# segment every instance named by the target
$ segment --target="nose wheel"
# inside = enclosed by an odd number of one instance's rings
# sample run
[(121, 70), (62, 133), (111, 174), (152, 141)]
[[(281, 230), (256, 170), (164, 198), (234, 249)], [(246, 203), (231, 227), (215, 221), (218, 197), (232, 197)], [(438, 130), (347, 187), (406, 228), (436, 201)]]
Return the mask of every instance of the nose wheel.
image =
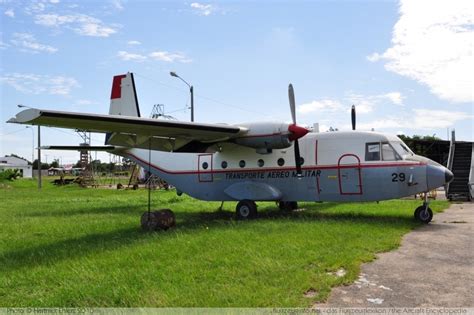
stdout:
[(425, 197), (425, 199), (423, 204), (424, 205), (417, 207), (414, 213), (414, 218), (419, 221), (426, 224), (430, 222), (431, 221), (433, 217), (433, 213), (431, 209), (429, 206), (428, 198), (428, 194), (426, 192)]

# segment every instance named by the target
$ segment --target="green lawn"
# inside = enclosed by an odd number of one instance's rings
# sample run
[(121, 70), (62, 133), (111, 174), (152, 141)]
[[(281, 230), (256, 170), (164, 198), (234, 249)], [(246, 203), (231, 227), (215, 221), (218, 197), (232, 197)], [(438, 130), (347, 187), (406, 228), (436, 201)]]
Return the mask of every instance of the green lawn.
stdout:
[[(340, 204), (330, 203), (308, 203), (299, 205), (307, 210), (287, 214), (279, 212), (274, 203), (259, 203), (259, 219), (245, 222), (236, 221), (234, 215), (235, 203), (226, 203), (222, 212), (216, 211), (220, 203), (198, 201), (186, 196), (179, 197), (172, 191), (153, 191), (153, 209), (172, 208), (177, 216), (177, 228), (164, 232), (142, 232), (139, 227), (139, 217), (147, 208), (147, 191), (83, 189), (75, 186), (57, 188), (47, 183), (40, 193), (32, 181), (0, 182), (0, 307), (63, 306), (130, 307), (135, 306), (174, 307), (306, 307), (325, 299), (333, 286), (354, 281), (357, 277), (361, 263), (374, 259), (376, 253), (391, 250), (398, 246), (403, 235), (419, 225), (413, 219), (413, 211), (421, 202), (413, 200), (396, 200), (377, 203)], [(436, 201), (431, 206), (435, 212), (448, 207), (448, 202)], [(348, 271), (341, 279), (330, 273), (341, 268)], [(317, 295), (311, 298), (303, 297), (308, 289), (316, 290)]]

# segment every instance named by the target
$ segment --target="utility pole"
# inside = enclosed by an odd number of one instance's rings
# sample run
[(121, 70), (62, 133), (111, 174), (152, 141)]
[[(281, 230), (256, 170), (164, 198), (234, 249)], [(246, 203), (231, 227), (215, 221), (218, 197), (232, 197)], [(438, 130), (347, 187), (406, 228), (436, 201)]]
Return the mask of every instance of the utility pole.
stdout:
[(182, 81), (188, 86), (190, 91), (191, 105), (191, 122), (194, 122), (194, 98), (193, 89), (193, 85), (190, 84), (182, 78), (175, 72), (171, 71), (170, 74), (172, 76), (178, 78)]
[(42, 187), (41, 167), (41, 148), (40, 150), (41, 144), (41, 138), (40, 131), (40, 127), (38, 124), (38, 189), (41, 189)]

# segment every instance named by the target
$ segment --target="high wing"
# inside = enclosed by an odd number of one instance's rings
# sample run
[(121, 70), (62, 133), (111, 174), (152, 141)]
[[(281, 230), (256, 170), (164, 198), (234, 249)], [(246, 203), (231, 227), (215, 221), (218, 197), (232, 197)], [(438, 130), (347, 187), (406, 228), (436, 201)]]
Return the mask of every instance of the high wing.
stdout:
[(129, 147), (139, 147), (146, 148), (150, 146), (154, 149), (176, 151), (180, 149), (184, 151), (200, 151), (212, 144), (239, 137), (247, 133), (248, 129), (243, 127), (215, 124), (210, 124), (170, 121), (118, 115), (103, 115), (88, 113), (78, 113), (35, 109), (31, 108), (21, 111), (7, 122), (14, 123), (47, 126), (82, 130), (86, 131), (104, 133), (111, 133), (107, 140), (107, 144)]
[[(145, 118), (140, 117), (140, 113), (133, 73), (113, 76), (109, 111), (108, 115), (45, 110), (30, 108), (19, 113), (7, 122), (14, 123), (67, 128), (93, 132), (106, 133), (105, 143), (108, 147), (98, 148), (102, 150), (120, 150), (124, 148), (141, 148), (177, 152), (204, 152), (214, 144), (222, 142), (230, 142), (234, 144), (256, 149), (259, 153), (267, 153), (274, 149), (289, 148), (294, 142), (295, 146), (295, 160), (299, 161), (299, 150), (297, 140), (308, 133), (308, 129), (296, 125), (294, 95), (291, 84), (289, 85), (290, 107), (292, 113), (293, 123), (275, 122), (264, 122), (244, 123), (237, 126), (233, 126), (222, 124), (207, 124), (191, 122), (169, 121)], [(66, 149), (76, 149), (68, 146), (62, 146)]]

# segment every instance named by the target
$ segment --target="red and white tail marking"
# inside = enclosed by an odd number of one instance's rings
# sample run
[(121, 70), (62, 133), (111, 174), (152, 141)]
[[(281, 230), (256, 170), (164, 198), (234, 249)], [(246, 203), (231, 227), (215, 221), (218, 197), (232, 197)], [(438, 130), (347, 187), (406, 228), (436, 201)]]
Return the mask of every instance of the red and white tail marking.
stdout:
[(132, 73), (126, 73), (128, 74), (114, 76), (113, 81), (111, 92), (111, 99), (109, 111), (109, 114), (114, 115), (120, 115), (127, 116), (140, 117), (140, 113), (138, 103), (133, 75)]

